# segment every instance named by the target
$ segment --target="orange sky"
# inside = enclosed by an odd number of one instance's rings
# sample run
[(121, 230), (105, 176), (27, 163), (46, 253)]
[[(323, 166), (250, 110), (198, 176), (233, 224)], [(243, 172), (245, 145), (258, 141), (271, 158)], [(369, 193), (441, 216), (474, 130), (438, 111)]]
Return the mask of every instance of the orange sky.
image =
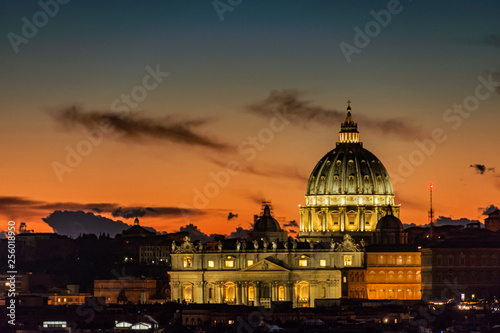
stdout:
[[(0, 130), (2, 161), (0, 165), (0, 214), (3, 220), (25, 221), (34, 231), (52, 231), (41, 219), (57, 209), (92, 211), (92, 205), (111, 204), (115, 207), (174, 207), (198, 209), (202, 215), (167, 214), (141, 217), (141, 223), (169, 233), (191, 222), (207, 233), (229, 233), (239, 226), (248, 228), (263, 199), (272, 201), (275, 214), (282, 222), (299, 219), (298, 204), (303, 204), (307, 178), (318, 160), (335, 145), (347, 99), (352, 99), (352, 112), (365, 148), (374, 153), (390, 172), (403, 223), (427, 224), (429, 182), (435, 183), (434, 206), (436, 215), (483, 220), (482, 208), (499, 203), (500, 179), (498, 91), (493, 91), (500, 80), (498, 56), (498, 3), (491, 1), (480, 8), (472, 4), (461, 4), (452, 9), (443, 4), (420, 3), (404, 4), (404, 9), (348, 63), (339, 46), (343, 42), (354, 43), (356, 25), (362, 27), (373, 19), (369, 11), (383, 10), (385, 5), (366, 2), (361, 5), (322, 3), (316, 5), (256, 2), (241, 4), (222, 21), (211, 6), (172, 4), (101, 8), (96, 12), (94, 4), (68, 4), (39, 34), (14, 52), (7, 38), (1, 43)], [(127, 109), (125, 128), (105, 134), (99, 144), (91, 144), (82, 130), (98, 128), (93, 121), (122, 110)], [(250, 107), (270, 101), (274, 90), (284, 98), (297, 92), (293, 104), (270, 104), (278, 110), (295, 106), (296, 117), (288, 123), (277, 123), (272, 113), (261, 114)], [(40, 9), (34, 4), (23, 6), (11, 4), (0, 10), (5, 17), (4, 35), (11, 31), (21, 33), (21, 18)], [(213, 174), (221, 174), (230, 160), (243, 169), (215, 187)], [(81, 121), (57, 118), (73, 105), (83, 118), (94, 112), (94, 118)], [(87, 149), (78, 164), (67, 166), (68, 150)], [(207, 187), (215, 193), (201, 204), (192, 201)], [(123, 95), (140, 95), (133, 107), (123, 102)], [(131, 224), (133, 220), (101, 213), (105, 216)], [(150, 75), (158, 68), (167, 75), (156, 79)], [(483, 175), (470, 165), (485, 165)], [(252, 137), (257, 137), (258, 148), (252, 148)], [(229, 211), (239, 216), (228, 221)], [(409, 160), (415, 161), (409, 170), (406, 165)]]

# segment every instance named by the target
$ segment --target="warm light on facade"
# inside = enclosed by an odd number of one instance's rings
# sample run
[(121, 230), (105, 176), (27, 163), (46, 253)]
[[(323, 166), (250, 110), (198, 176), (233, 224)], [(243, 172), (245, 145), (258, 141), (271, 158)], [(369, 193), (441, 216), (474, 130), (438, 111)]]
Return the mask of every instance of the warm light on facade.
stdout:
[(226, 260), (225, 263), (225, 267), (229, 268), (233, 268), (234, 266), (234, 260)]
[(306, 259), (303, 259), (299, 260), (299, 266), (302, 267), (307, 267), (308, 265), (308, 260)]
[(322, 267), (326, 267), (326, 259), (320, 259), (320, 266)]
[(352, 255), (344, 255), (344, 266), (352, 266)]
[(192, 267), (192, 258), (190, 257), (185, 257), (184, 259), (183, 266), (184, 268), (188, 268)]
[(209, 260), (211, 261), (208, 261), (208, 267), (213, 268), (215, 267), (215, 264), (213, 260)]
[(252, 266), (254, 263), (253, 259), (249, 259), (248, 261), (247, 259), (247, 266)]

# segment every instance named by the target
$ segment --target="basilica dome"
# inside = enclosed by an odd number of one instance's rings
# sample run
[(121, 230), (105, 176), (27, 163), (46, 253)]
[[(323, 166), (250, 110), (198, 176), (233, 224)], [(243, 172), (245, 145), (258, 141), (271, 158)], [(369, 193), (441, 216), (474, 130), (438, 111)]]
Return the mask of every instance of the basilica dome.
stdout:
[(263, 214), (259, 219), (255, 221), (254, 226), (254, 232), (281, 232), (282, 230), (277, 220), (271, 216), (269, 204), (264, 207), (264, 211)]
[(354, 195), (358, 194), (375, 195), (393, 195), (393, 189), (389, 175), (387, 171), (379, 159), (369, 151), (363, 148), (361, 143), (353, 143), (345, 144), (339, 143), (336, 148), (327, 153), (317, 164), (310, 175), (306, 191), (306, 195)]
[(362, 144), (359, 140), (359, 133), (357, 129), (357, 125), (352, 119), (350, 105), (347, 110), (347, 116), (345, 121), (341, 126), (341, 130), (339, 134), (339, 141), (334, 149), (329, 152), (318, 162), (310, 175), (306, 191), (306, 196), (313, 195), (394, 195), (392, 184), (389, 175), (387, 171), (379, 159), (369, 151), (363, 148)]

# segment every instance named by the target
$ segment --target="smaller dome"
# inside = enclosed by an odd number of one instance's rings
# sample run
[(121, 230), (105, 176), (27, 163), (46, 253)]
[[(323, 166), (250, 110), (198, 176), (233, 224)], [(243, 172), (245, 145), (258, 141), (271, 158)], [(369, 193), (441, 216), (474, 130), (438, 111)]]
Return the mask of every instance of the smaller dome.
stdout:
[(270, 208), (268, 204), (264, 208), (264, 212), (262, 216), (255, 222), (253, 231), (256, 232), (278, 232), (282, 231), (282, 230), (277, 220), (272, 217), (270, 212)]
[(399, 218), (395, 217), (393, 214), (392, 207), (389, 205), (387, 208), (387, 214), (378, 221), (376, 228), (377, 231), (403, 231), (403, 225)]

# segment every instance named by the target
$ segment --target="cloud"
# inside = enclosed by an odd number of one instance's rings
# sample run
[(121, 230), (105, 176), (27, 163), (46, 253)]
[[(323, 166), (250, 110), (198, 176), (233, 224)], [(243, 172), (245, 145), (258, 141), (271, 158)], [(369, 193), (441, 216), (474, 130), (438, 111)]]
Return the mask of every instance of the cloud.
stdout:
[(241, 227), (237, 227), (236, 230), (229, 234), (228, 238), (239, 238), (246, 239), (253, 230), (253, 228), (245, 229)]
[(182, 232), (186, 231), (189, 232), (189, 236), (192, 240), (196, 240), (201, 241), (205, 243), (213, 240), (215, 236), (215, 234), (213, 234), (209, 235), (202, 232), (199, 228), (192, 223), (182, 227), (181, 226), (179, 231)]
[[(272, 178), (283, 178), (295, 180), (299, 181), (303, 183), (307, 181), (309, 177), (305, 174), (298, 170), (295, 166), (281, 165), (265, 165), (259, 162), (259, 168), (252, 164), (244, 165), (241, 162), (239, 165), (239, 172), (244, 173), (260, 176)], [(211, 162), (225, 169), (228, 163), (216, 159), (212, 159)]]
[[(56, 210), (48, 216), (41, 219), (53, 229), (55, 233), (75, 238), (82, 234), (94, 234), (98, 235), (102, 233), (109, 234), (112, 238), (131, 226), (121, 221), (117, 221), (101, 216), (81, 211), (64, 211)], [(146, 227), (146, 229), (156, 232), (156, 230)]]
[(195, 209), (190, 209), (174, 207), (118, 207), (111, 212), (112, 216), (116, 217), (131, 218), (149, 216), (147, 217), (169, 216), (173, 216), (198, 215), (203, 214), (203, 212)]
[(283, 227), (299, 227), (299, 226), (296, 220), (292, 220), (287, 223), (283, 225), (285, 226)]
[[(316, 124), (326, 126), (337, 125), (345, 120), (346, 112), (332, 109), (328, 109), (321, 106), (313, 105), (311, 101), (303, 99), (301, 93), (297, 90), (271, 91), (268, 97), (247, 107), (248, 111), (256, 115), (267, 118), (274, 116), (275, 110), (282, 110), (289, 115), (288, 120), (295, 125), (300, 125), (304, 127), (309, 124)], [(419, 138), (421, 134), (420, 129), (414, 125), (412, 120), (405, 118), (379, 118), (365, 115), (360, 113), (355, 115), (355, 119), (362, 123), (364, 130), (384, 134), (392, 135), (403, 139), (412, 140)]]
[(92, 131), (103, 127), (112, 128), (114, 133), (118, 134), (123, 138), (132, 140), (138, 142), (142, 142), (146, 140), (158, 140), (172, 142), (185, 145), (194, 146), (200, 146), (217, 150), (225, 150), (230, 146), (198, 133), (197, 130), (200, 126), (207, 124), (209, 120), (205, 118), (191, 119), (183, 119), (173, 116), (167, 116), (163, 118), (149, 118), (135, 114), (127, 113), (120, 114), (107, 111), (90, 111), (84, 112), (78, 106), (74, 106), (49, 112), (50, 116), (67, 130), (73, 130), (79, 127), (84, 127), (87, 131)]
[(298, 232), (292, 229), (290, 229), (289, 228), (288, 233), (295, 234)]
[(141, 217), (159, 217), (164, 216), (172, 218), (190, 216), (201, 216), (208, 213), (213, 210), (199, 210), (190, 208), (168, 207), (148, 207), (134, 206), (132, 207), (124, 206), (114, 203), (86, 203), (64, 202), (49, 202), (14, 196), (0, 196), (0, 214), (10, 219), (27, 220), (31, 218), (40, 218), (49, 214), (55, 211), (70, 211), (74, 212), (78, 211), (89, 212), (97, 214), (109, 214), (114, 217), (130, 218)]
[(483, 215), (487, 215), (500, 208), (492, 204), (488, 205), (490, 206), (485, 207), (481, 207), (477, 210)]
[(259, 205), (262, 205), (263, 201), (264, 202), (269, 200), (266, 200), (264, 194), (261, 192), (257, 193), (247, 193), (243, 196), (252, 202)]
[(238, 214), (234, 214), (231, 212), (229, 212), (227, 219), (227, 221), (229, 221), (233, 219), (238, 217)]
[(477, 173), (481, 174), (481, 175), (485, 173), (486, 169), (485, 165), (479, 164), (472, 164), (474, 165), (470, 165), (470, 167), (474, 168)]
[(465, 227), (469, 223), (476, 223), (480, 221), (476, 220), (473, 220), (466, 218), (452, 219), (451, 217), (439, 216), (435, 221), (435, 225), (437, 226), (450, 225), (461, 225)]

